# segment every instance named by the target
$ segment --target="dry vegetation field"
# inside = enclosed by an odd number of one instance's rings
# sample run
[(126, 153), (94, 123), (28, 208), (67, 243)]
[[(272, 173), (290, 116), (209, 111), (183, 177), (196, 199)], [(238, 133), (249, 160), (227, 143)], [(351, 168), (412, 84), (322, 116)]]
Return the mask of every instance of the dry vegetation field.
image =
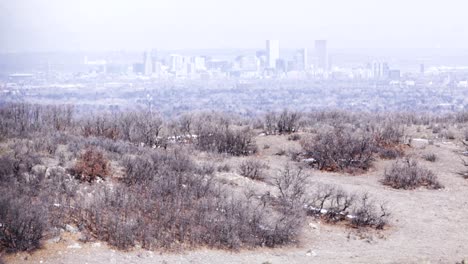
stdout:
[(172, 118), (165, 118), (152, 111), (86, 113), (69, 106), (42, 106), (26, 104), (0, 105), (0, 239), (1, 259), (6, 263), (331, 263), (458, 263), (468, 258), (468, 146), (468, 113), (437, 115), (406, 113), (371, 114), (333, 111), (304, 113), (285, 111), (248, 118), (213, 112), (186, 113)]

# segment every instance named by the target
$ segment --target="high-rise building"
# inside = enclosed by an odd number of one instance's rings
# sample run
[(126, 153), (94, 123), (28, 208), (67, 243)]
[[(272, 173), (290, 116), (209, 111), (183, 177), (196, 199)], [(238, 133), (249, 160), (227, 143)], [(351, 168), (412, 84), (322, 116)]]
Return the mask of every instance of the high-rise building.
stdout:
[(317, 61), (316, 68), (321, 70), (324, 72), (328, 72), (329, 68), (329, 62), (327, 46), (327, 41), (325, 40), (316, 40), (315, 43), (315, 54), (317, 58)]
[(268, 40), (266, 41), (267, 61), (267, 68), (275, 69), (276, 68), (276, 64), (279, 58), (280, 58), (279, 51), (279, 41), (277, 40)]
[(198, 71), (202, 71), (206, 70), (206, 61), (204, 57), (195, 56), (197, 57), (193, 57), (191, 62), (194, 63), (195, 70)]
[(372, 64), (372, 68), (373, 76), (374, 79), (386, 80), (389, 78), (390, 72), (390, 68), (387, 62), (374, 61)]
[(176, 54), (171, 54), (170, 57), (170, 71), (175, 74), (178, 75), (185, 75), (187, 70), (186, 61), (184, 56)]
[(152, 75), (153, 71), (153, 63), (152, 59), (151, 52), (145, 52), (143, 57), (144, 67), (144, 75), (148, 76)]
[[(291, 70), (302, 71), (306, 71), (308, 68), (308, 56), (307, 49), (305, 48), (303, 49), (297, 50), (294, 56), (293, 66), (294, 65)], [(289, 71), (289, 66), (288, 69)]]
[(259, 59), (254, 55), (249, 55), (247, 56), (242, 56), (238, 58), (239, 63), (239, 67), (241, 71), (253, 72), (258, 71), (259, 67)]

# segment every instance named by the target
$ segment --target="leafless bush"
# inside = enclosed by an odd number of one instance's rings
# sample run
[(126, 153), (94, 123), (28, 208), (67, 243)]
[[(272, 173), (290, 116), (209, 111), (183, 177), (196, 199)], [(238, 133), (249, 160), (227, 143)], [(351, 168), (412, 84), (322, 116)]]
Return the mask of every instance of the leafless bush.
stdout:
[(106, 115), (98, 115), (87, 119), (82, 122), (81, 127), (81, 134), (85, 137), (91, 137), (89, 136), (98, 137), (105, 137), (111, 139), (117, 139), (119, 135), (119, 131), (118, 127), (116, 123), (112, 121), (110, 117)]
[(243, 156), (255, 153), (257, 149), (252, 131), (248, 128), (242, 129), (235, 129), (225, 126), (215, 125), (217, 126), (206, 127), (199, 131), (198, 137), (196, 145), (200, 150), (207, 151), (214, 151), (220, 153), (227, 153), (236, 156)]
[(372, 227), (378, 229), (382, 229), (388, 224), (388, 220), (390, 215), (389, 211), (384, 203), (376, 206), (376, 202), (371, 200), (369, 195), (367, 193), (362, 195), (360, 199), (357, 200), (358, 203), (355, 206), (352, 212), (352, 216), (351, 221), (352, 226), (359, 228), (362, 227)]
[(279, 202), (282, 207), (290, 209), (300, 207), (306, 203), (306, 197), (305, 197), (307, 185), (307, 181), (308, 175), (303, 172), (302, 168), (293, 168), (288, 164), (280, 171), (275, 179), (275, 186), (279, 193)]
[[(464, 165), (466, 169), (462, 171), (461, 170), (458, 174), (462, 176), (464, 179), (468, 179), (468, 162), (466, 158), (466, 157), (461, 157), (462, 164)], [(466, 148), (465, 153), (468, 153), (468, 142), (462, 142), (465, 147)], [(464, 155), (466, 156), (466, 154)]]
[(373, 124), (370, 129), (374, 139), (375, 148), (375, 152), (378, 153), (379, 157), (385, 159), (395, 159), (402, 156), (404, 152), (402, 148), (402, 141), (404, 133), (404, 130), (401, 125), (397, 122), (393, 121), (394, 122), (379, 123)]
[(439, 183), (436, 175), (431, 171), (427, 169), (423, 168), (418, 165), (416, 161), (407, 159), (395, 162), (390, 168), (385, 171), (384, 175), (383, 184), (390, 186), (397, 189), (414, 189), (420, 187), (425, 187), (429, 189), (439, 189), (444, 187)]
[(301, 139), (301, 136), (298, 134), (293, 134), (289, 136), (288, 135), (288, 140), (293, 141), (297, 141)]
[(279, 114), (271, 112), (266, 114), (264, 118), (264, 130), (269, 134), (276, 134), (276, 133), (280, 134), (297, 132), (300, 125), (299, 121), (302, 115), (298, 112), (292, 112), (285, 110)]
[(108, 161), (104, 156), (102, 152), (94, 148), (88, 148), (80, 157), (76, 163), (72, 171), (80, 181), (92, 182), (98, 178), (102, 178), (103, 179), (109, 175), (110, 171), (110, 165)]
[(437, 156), (433, 153), (428, 153), (423, 155), (423, 159), (430, 162), (435, 162), (437, 160)]
[(306, 152), (306, 156), (316, 159), (319, 170), (339, 171), (346, 170), (356, 170), (354, 169), (366, 170), (370, 167), (373, 160), (374, 146), (374, 142), (371, 136), (364, 133), (352, 132), (348, 129), (337, 127), (330, 131), (321, 132), (312, 139), (306, 139), (301, 141), (301, 145)]
[(441, 127), (436, 125), (436, 127), (435, 125), (432, 129), (432, 133), (437, 134), (441, 132), (442, 128)]
[(285, 153), (287, 153), (285, 149), (281, 148), (274, 154), (278, 156), (283, 156), (287, 154)]
[(306, 209), (308, 215), (319, 217), (330, 223), (335, 223), (347, 221), (354, 227), (369, 227), (377, 229), (381, 229), (388, 224), (388, 219), (390, 214), (384, 203), (379, 205), (373, 200), (371, 200), (369, 194), (358, 195), (348, 193), (337, 187), (329, 185), (319, 185), (313, 193), (309, 203), (307, 204)]
[(264, 171), (263, 171), (267, 166), (263, 163), (257, 160), (251, 159), (250, 159), (243, 161), (239, 166), (239, 174), (242, 176), (249, 178), (253, 180), (262, 180), (264, 177)]
[[(126, 249), (138, 243), (145, 248), (172, 247), (177, 245), (194, 246), (206, 245), (212, 247), (236, 249), (240, 247), (275, 246), (294, 242), (297, 238), (301, 220), (289, 215), (284, 215), (262, 206), (256, 200), (246, 200), (223, 189), (214, 182), (212, 176), (189, 160), (188, 164), (182, 156), (175, 159), (174, 155), (185, 155), (181, 153), (168, 153), (169, 157), (165, 157), (163, 153), (158, 153), (158, 158), (144, 157), (151, 161), (149, 165), (152, 169), (153, 177), (148, 177), (146, 181), (128, 185), (117, 185), (111, 189), (104, 186), (95, 185), (92, 195), (84, 195), (93, 199), (88, 202), (83, 202), (78, 205), (78, 216), (85, 229), (98, 238), (106, 241), (119, 248)], [(156, 162), (160, 166), (153, 166)]]
[(285, 110), (279, 115), (277, 123), (277, 129), (278, 133), (282, 134), (283, 133), (288, 133), (297, 132), (299, 127), (299, 120), (301, 116), (300, 113), (296, 112), (291, 112), (287, 110)]
[(218, 166), (217, 169), (218, 172), (227, 172), (231, 171), (231, 166), (228, 164), (225, 164)]
[(43, 236), (43, 233), (46, 228), (46, 222), (45, 220), (46, 212), (40, 204), (34, 204), (31, 199), (23, 197), (18, 197), (18, 193), (13, 193), (4, 188), (0, 197), (0, 248), (10, 252), (23, 251), (37, 249), (40, 245), (40, 240)]
[(162, 118), (158, 115), (154, 113), (139, 113), (136, 117), (135, 124), (131, 138), (133, 142), (143, 143), (147, 146), (153, 147), (154, 146), (165, 146), (165, 140), (163, 140), (162, 133), (164, 122)]
[(453, 140), (455, 139), (455, 135), (453, 131), (446, 129), (445, 129), (440, 132), (440, 136), (443, 138)]
[(313, 193), (311, 200), (307, 207), (307, 214), (318, 217), (322, 217), (328, 222), (334, 223), (345, 220), (350, 211), (352, 206), (356, 199), (355, 195), (350, 195), (343, 191), (343, 190), (330, 185), (320, 185)]

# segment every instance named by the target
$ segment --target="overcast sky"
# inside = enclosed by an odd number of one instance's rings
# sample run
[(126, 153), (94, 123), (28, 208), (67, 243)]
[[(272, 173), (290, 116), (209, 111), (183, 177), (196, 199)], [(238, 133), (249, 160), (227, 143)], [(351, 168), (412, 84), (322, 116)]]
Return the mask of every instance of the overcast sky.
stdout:
[(468, 5), (468, 0), (202, 0), (0, 0), (0, 51), (109, 50), (136, 50), (149, 48), (170, 49), (193, 48), (263, 48), (265, 39), (279, 39), (281, 47), (286, 48), (313, 47), (314, 39), (327, 39), (331, 48), (440, 48), (444, 49), (461, 48), (468, 48), (468, 20), (466, 16)]

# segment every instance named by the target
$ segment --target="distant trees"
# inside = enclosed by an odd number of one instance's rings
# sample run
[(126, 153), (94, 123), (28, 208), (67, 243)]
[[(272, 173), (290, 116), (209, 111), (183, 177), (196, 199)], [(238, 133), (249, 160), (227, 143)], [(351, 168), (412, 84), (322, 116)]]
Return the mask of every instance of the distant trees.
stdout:
[(269, 134), (287, 134), (299, 131), (300, 125), (300, 121), (301, 115), (299, 112), (295, 112), (289, 111), (285, 109), (284, 111), (278, 114), (273, 112), (267, 113), (264, 118), (264, 130)]
[(244, 156), (257, 152), (257, 147), (254, 138), (253, 131), (248, 127), (237, 127), (230, 124), (230, 121), (223, 116), (208, 116), (210, 115), (200, 117), (196, 125), (196, 134), (197, 138), (195, 144), (198, 149), (205, 151), (211, 151), (230, 154), (236, 156)]

